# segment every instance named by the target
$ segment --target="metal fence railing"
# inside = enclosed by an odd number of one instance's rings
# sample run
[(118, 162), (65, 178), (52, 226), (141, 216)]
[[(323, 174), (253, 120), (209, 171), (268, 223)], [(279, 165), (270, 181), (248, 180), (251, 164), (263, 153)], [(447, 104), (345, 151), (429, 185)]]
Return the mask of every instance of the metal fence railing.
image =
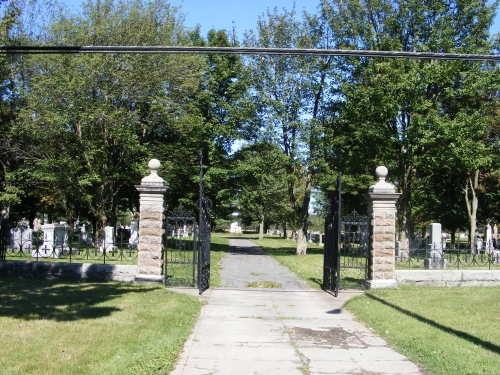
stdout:
[(475, 240), (472, 247), (468, 241), (458, 241), (453, 245), (446, 242), (430, 244), (428, 242), (418, 242), (410, 243), (410, 248), (400, 248), (396, 247), (395, 261), (396, 269), (472, 269), (495, 270), (500, 270), (500, 250), (495, 248), (492, 244), (483, 244)]
[(135, 264), (138, 256), (136, 243), (131, 241), (127, 232), (123, 231), (117, 231), (117, 236), (109, 236), (100, 241), (96, 241), (92, 233), (78, 233), (72, 235), (65, 233), (35, 231), (28, 228), (17, 227), (10, 230), (10, 237), (5, 250), (5, 260), (51, 261), (75, 263), (95, 263), (108, 264), (112, 263), (127, 264)]

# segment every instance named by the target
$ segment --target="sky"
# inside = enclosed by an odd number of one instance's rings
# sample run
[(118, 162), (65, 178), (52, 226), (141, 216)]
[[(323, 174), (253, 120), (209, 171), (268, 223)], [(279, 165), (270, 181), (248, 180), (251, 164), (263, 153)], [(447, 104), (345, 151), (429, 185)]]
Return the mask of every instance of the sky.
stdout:
[[(272, 9), (276, 6), (279, 9), (285, 8), (291, 10), (294, 4), (298, 13), (301, 13), (304, 9), (311, 13), (315, 12), (320, 0), (170, 0), (170, 4), (176, 6), (181, 6), (181, 12), (185, 14), (185, 20), (184, 25), (187, 27), (193, 27), (200, 23), (202, 35), (206, 37), (207, 33), (211, 28), (231, 30), (234, 24), (240, 41), (242, 40), (244, 31), (251, 29), (255, 29), (259, 15), (265, 13), (268, 8)], [(491, 30), (491, 34), (500, 32), (500, 15), (498, 15)], [(61, 0), (71, 7), (78, 7), (82, 0)]]

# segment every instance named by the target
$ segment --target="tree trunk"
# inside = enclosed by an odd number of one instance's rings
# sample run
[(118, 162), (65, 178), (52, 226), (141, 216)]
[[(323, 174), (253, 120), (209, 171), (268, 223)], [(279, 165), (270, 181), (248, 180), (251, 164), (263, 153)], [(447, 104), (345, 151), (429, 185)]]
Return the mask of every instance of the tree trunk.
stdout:
[(476, 253), (475, 248), (475, 240), (476, 236), (477, 220), (478, 199), (476, 193), (479, 184), (479, 169), (476, 169), (474, 173), (474, 177), (468, 179), (466, 186), (464, 190), (468, 216), (470, 224), (470, 229), (469, 236), (471, 248), (471, 251), (473, 255)]
[(299, 227), (297, 233), (297, 238), (296, 255), (306, 255), (307, 251), (307, 227), (305, 233), (304, 232), (303, 228)]
[(259, 240), (262, 240), (264, 237), (264, 216), (262, 216), (260, 217), (259, 234)]
[(411, 192), (413, 177), (415, 172), (413, 168), (409, 167), (405, 167), (405, 171), (399, 185), (401, 195), (397, 202), (397, 215), (399, 230), (399, 240), (402, 248), (406, 249), (410, 249), (410, 242), (412, 234), (411, 225)]

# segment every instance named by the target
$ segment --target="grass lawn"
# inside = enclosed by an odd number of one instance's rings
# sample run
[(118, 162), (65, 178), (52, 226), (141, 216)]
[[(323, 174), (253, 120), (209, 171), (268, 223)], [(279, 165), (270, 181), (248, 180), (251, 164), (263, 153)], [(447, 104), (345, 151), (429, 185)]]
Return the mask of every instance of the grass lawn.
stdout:
[(445, 375), (454, 374), (465, 375), (488, 374), (500, 374), (500, 287), (483, 287), (467, 288), (463, 287), (445, 288), (419, 287), (406, 288), (370, 291), (363, 295), (347, 301), (346, 306), (361, 321), (373, 329), (401, 353), (420, 364), (434, 375)]
[(198, 316), (201, 303), (197, 298), (170, 292), (161, 286), (115, 283), (71, 282), (0, 277), (0, 340), (3, 344), (0, 353), (1, 374), (28, 374), (33, 375), (52, 374), (165, 374), (172, 370), (182, 345), (189, 334)]
[(211, 233), (211, 241), (210, 262), (211, 260), (210, 285), (213, 287), (220, 287), (222, 284), (220, 274), (221, 261), (224, 257), (226, 252), (229, 245), (229, 239), (224, 237), (221, 233)]

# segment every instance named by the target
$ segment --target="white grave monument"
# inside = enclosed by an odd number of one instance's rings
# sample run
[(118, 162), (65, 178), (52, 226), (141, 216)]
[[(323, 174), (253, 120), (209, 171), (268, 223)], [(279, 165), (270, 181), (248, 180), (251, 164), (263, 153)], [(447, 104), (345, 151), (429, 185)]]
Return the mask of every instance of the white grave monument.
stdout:
[(115, 250), (114, 243), (115, 228), (111, 226), (106, 226), (104, 229), (104, 233), (102, 247), (100, 248), (101, 252), (105, 250), (107, 252), (112, 252)]
[(14, 250), (31, 251), (32, 241), (31, 242), (32, 236), (32, 229), (26, 225), (22, 225), (11, 229), (10, 232), (10, 248)]
[(238, 222), (232, 222), (230, 228), (230, 233), (242, 233), (242, 229)]
[(65, 224), (45, 224), (41, 226), (43, 233), (43, 242), (42, 247), (37, 250), (32, 250), (32, 257), (51, 257), (58, 258), (61, 253), (65, 251), (69, 250), (67, 246), (68, 242), (68, 225), (64, 223)]
[(428, 248), (426, 254), (426, 258), (424, 262), (425, 268), (429, 269), (438, 268), (446, 268), (445, 260), (443, 254), (442, 240), (443, 241), (442, 235), (441, 224), (439, 223), (431, 223), (429, 226), (429, 239)]
[(488, 254), (490, 254), (493, 250), (494, 248), (491, 223), (488, 223), (486, 227), (485, 234), (486, 232), (485, 243), (485, 249)]
[(138, 243), (138, 221), (136, 220), (131, 220), (131, 227), (130, 225), (131, 235), (129, 240), (129, 244), (132, 246), (136, 247)]

